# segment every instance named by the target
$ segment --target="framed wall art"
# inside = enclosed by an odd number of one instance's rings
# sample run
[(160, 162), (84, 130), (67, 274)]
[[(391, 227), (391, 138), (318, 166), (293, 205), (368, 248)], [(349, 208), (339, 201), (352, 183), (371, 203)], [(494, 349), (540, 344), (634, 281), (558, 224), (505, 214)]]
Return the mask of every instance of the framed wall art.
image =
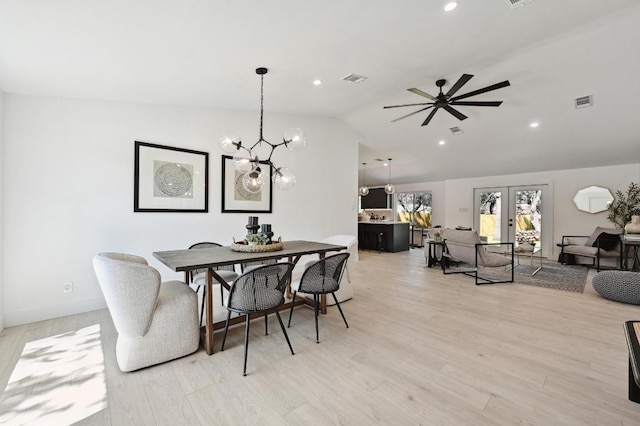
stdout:
[(260, 161), (260, 169), (264, 176), (260, 191), (256, 193), (252, 193), (246, 190), (242, 183), (242, 179), (243, 173), (237, 171), (234, 166), (233, 157), (224, 155), (222, 158), (222, 213), (272, 213), (272, 185), (271, 176), (272, 170), (270, 164)]
[(208, 153), (199, 151), (135, 141), (134, 200), (134, 212), (208, 212)]

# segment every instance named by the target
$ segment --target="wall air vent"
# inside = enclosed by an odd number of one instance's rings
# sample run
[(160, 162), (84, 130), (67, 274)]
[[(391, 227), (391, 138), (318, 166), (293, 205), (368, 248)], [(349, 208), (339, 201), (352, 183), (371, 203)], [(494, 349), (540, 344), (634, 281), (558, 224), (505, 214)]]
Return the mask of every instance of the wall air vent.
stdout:
[(593, 98), (592, 94), (587, 96), (579, 97), (574, 100), (576, 109), (582, 108), (589, 107), (593, 105)]
[(342, 80), (347, 81), (354, 83), (360, 83), (368, 78), (364, 76), (351, 73), (351, 74), (348, 75), (342, 78)]
[(533, 0), (506, 0), (510, 5), (512, 9), (514, 9), (525, 5), (526, 4), (531, 2)]
[(451, 126), (450, 131), (455, 135), (459, 135), (463, 133), (462, 129), (460, 127), (456, 126), (452, 127)]

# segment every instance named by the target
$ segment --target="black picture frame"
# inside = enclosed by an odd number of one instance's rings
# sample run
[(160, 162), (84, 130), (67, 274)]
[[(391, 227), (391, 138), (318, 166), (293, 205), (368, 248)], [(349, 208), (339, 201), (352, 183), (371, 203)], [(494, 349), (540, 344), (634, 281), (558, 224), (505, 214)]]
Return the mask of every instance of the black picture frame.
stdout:
[(135, 140), (134, 149), (134, 212), (173, 212), (208, 213), (208, 153), (194, 150), (143, 142)]
[(250, 194), (243, 189), (239, 180), (242, 174), (235, 169), (232, 156), (222, 155), (222, 196), (221, 209), (222, 213), (272, 213), (273, 190), (271, 178), (272, 174), (272, 167), (266, 162), (260, 160), (260, 167), (264, 176), (264, 182), (261, 193), (257, 194)]

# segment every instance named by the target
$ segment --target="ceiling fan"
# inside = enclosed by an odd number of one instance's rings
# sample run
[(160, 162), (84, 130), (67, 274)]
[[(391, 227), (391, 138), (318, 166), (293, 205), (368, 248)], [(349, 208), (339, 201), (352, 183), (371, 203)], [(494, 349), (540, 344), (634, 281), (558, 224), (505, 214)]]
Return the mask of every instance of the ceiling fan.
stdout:
[(485, 87), (462, 95), (454, 96), (474, 75), (463, 74), (447, 93), (443, 93), (442, 88), (446, 83), (445, 79), (436, 80), (436, 85), (440, 91), (439, 95), (433, 96), (417, 88), (406, 89), (411, 92), (429, 99), (431, 102), (386, 106), (383, 109), (413, 106), (427, 106), (419, 110), (398, 118), (391, 122), (395, 122), (432, 108), (432, 110), (422, 124), (423, 127), (428, 124), (436, 113), (438, 109), (442, 108), (460, 120), (469, 118), (451, 106), (486, 106), (497, 107), (501, 105), (503, 101), (461, 101), (463, 99), (505, 87), (511, 86), (508, 80)]

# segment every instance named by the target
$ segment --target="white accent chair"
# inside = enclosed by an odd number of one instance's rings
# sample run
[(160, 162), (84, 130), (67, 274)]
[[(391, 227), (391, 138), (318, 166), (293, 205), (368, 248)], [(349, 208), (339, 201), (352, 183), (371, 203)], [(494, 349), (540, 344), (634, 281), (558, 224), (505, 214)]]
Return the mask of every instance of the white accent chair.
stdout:
[(195, 292), (186, 284), (180, 281), (161, 282), (160, 274), (156, 269), (148, 265), (146, 259), (134, 255), (115, 253), (100, 253), (93, 258), (94, 269), (118, 334), (116, 346), (116, 357), (120, 369), (125, 372), (132, 371), (178, 358), (195, 352), (199, 345), (199, 331), (197, 297)]

